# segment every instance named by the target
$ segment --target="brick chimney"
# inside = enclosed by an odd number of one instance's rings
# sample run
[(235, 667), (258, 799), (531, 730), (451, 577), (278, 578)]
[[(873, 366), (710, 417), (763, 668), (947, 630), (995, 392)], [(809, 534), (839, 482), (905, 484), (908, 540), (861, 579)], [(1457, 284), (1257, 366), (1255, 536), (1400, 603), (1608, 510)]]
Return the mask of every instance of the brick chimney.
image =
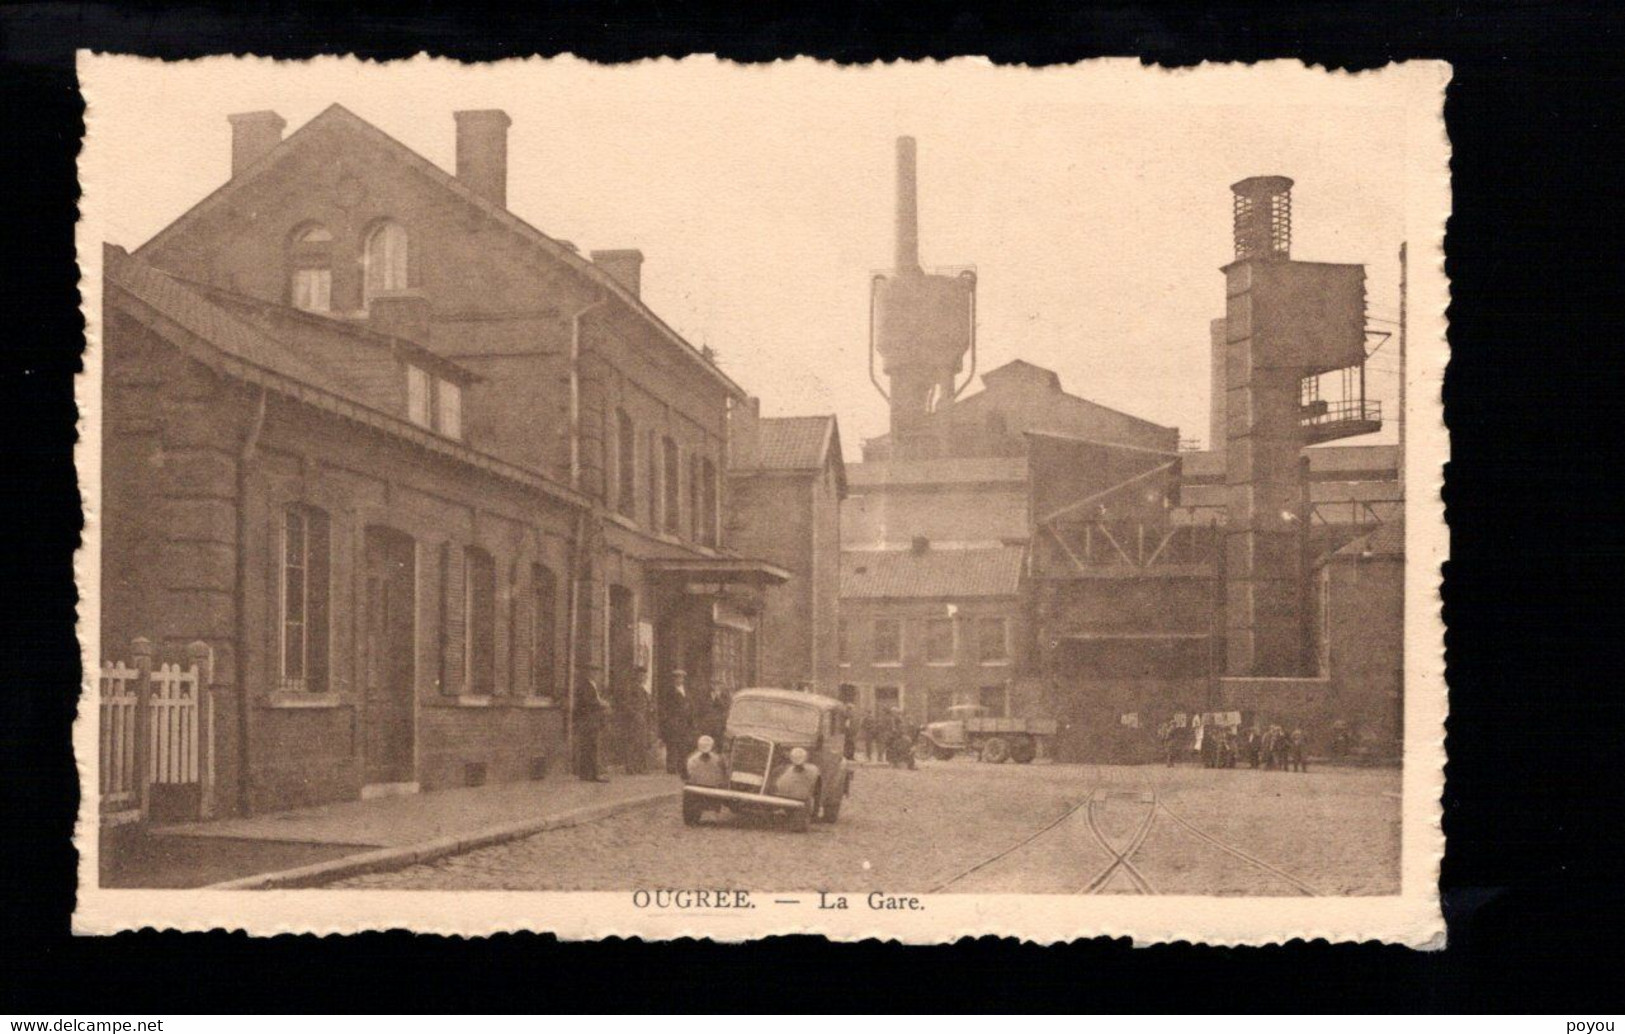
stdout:
[(590, 254), (592, 261), (606, 272), (636, 297), (640, 297), (641, 279), (641, 269), (644, 259), (643, 253), (636, 249), (593, 250)]
[(456, 177), (471, 190), (500, 207), (506, 208), (507, 166), (507, 133), (512, 121), (505, 111), (492, 109), (453, 112), (456, 125)]
[(742, 402), (736, 402), (730, 407), (728, 415), (728, 445), (729, 467), (736, 469), (746, 469), (755, 467), (759, 460), (760, 442), (760, 400), (756, 397), (749, 397)]
[(367, 317), (370, 328), (381, 333), (408, 340), (427, 347), (430, 341), (431, 307), (426, 297), (418, 291), (407, 290), (384, 293), (373, 296), (369, 303)]
[(277, 146), (280, 142), (287, 122), (274, 111), (257, 111), (228, 115), (228, 121), (232, 128), (231, 174), (233, 178)]

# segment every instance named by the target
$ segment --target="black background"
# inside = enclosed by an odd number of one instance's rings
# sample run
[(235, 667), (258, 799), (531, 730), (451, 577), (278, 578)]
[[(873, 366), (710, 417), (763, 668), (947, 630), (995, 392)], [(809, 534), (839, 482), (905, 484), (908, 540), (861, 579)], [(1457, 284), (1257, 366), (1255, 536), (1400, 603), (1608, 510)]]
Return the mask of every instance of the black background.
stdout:
[[(1621, 355), (1625, 353), (1619, 139), (1625, 90), (1625, 15), (1612, 3), (1043, 4), (799, 5), (792, 9), (618, 3), (462, 9), (422, 2), (383, 6), (15, 4), (0, 8), (0, 147), (6, 166), (0, 343), (0, 457), (9, 532), (0, 543), (0, 885), (0, 1012), (132, 1015), (181, 1012), (691, 1010), (1478, 1011), (1553, 1011), (1578, 1019), (1621, 1009), (1624, 819), (1618, 770), (1625, 756), (1620, 624)], [(319, 939), (141, 933), (94, 939), (68, 936), (76, 873), (69, 839), (78, 793), (69, 740), (78, 674), (70, 561), (78, 536), (71, 385), (81, 332), (71, 240), (83, 106), (74, 89), (73, 50), (80, 47), (176, 58), (235, 51), (291, 57), (348, 52), (381, 59), (423, 51), (470, 60), (572, 51), (600, 61), (713, 52), (746, 62), (809, 54), (842, 62), (984, 54), (996, 61), (1042, 64), (1129, 53), (1162, 65), (1289, 56), (1354, 70), (1408, 57), (1444, 57), (1456, 66), (1446, 111), (1453, 149), (1454, 211), (1447, 241), (1453, 355), (1445, 392), (1453, 455), (1444, 492), (1453, 539), (1444, 592), (1451, 690), (1442, 885), (1451, 943), (1443, 952), (1317, 943), (1262, 949), (1132, 947), (1120, 940), (1047, 948), (989, 939), (930, 949), (785, 938), (741, 947), (623, 942), (570, 946), (533, 934), (468, 942), (399, 934)]]

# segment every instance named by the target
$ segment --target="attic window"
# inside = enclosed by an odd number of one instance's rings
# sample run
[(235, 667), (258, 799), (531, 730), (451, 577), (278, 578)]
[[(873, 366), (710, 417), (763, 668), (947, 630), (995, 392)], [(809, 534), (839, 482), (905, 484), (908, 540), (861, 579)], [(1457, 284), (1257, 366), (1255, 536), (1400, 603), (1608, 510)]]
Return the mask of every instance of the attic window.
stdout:
[(379, 224), (367, 237), (364, 249), (364, 305), (378, 294), (407, 289), (408, 242), (406, 230), (397, 223), (386, 221)]
[(446, 380), (433, 377), (422, 368), (408, 364), (406, 368), (407, 378), (407, 416), (412, 423), (451, 438), (461, 438), (461, 389), (458, 385)]
[(289, 270), (289, 302), (297, 308), (312, 312), (331, 312), (332, 234), (321, 224), (304, 224), (291, 235), (288, 254)]

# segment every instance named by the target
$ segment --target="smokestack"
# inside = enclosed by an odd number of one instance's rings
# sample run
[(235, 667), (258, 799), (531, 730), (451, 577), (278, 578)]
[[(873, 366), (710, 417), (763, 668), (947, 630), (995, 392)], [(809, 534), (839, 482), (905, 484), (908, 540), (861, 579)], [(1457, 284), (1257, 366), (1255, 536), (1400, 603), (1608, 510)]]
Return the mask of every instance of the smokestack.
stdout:
[(503, 110), (488, 109), (453, 112), (456, 125), (456, 177), (471, 190), (500, 207), (506, 208), (507, 164), (507, 132), (512, 120)]
[(916, 141), (911, 137), (905, 136), (897, 138), (896, 191), (896, 208), (895, 273), (919, 271), (918, 224), (916, 182)]
[(234, 178), (281, 142), (286, 123), (275, 111), (258, 111), (228, 115), (228, 121), (232, 128), (231, 174)]

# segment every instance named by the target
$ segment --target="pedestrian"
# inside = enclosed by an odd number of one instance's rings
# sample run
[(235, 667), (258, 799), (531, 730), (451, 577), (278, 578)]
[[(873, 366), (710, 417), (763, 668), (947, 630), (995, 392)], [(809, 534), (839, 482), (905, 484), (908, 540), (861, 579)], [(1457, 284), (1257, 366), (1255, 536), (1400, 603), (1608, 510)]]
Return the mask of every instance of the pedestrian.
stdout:
[(874, 757), (875, 721), (873, 714), (867, 711), (859, 716), (859, 734), (865, 759), (872, 762)]
[(685, 682), (685, 673), (680, 668), (671, 672), (671, 682), (661, 697), (659, 709), (660, 735), (666, 749), (666, 767), (669, 774), (681, 774), (683, 763), (693, 742), (692, 720)]
[(1192, 719), (1192, 752), (1195, 756), (1195, 760), (1202, 760), (1204, 744), (1206, 737), (1205, 725), (1200, 715), (1194, 715)]
[(599, 737), (609, 706), (593, 679), (583, 675), (577, 680), (572, 719), (574, 726), (577, 776), (583, 781), (607, 783), (608, 779), (599, 773)]
[(842, 708), (843, 756), (848, 762), (855, 761), (857, 741), (854, 716), (852, 707), (849, 703)]
[(1166, 767), (1174, 767), (1173, 730), (1174, 726), (1171, 718), (1160, 725), (1158, 729), (1158, 737), (1161, 749), (1164, 755)]
[(1250, 767), (1256, 770), (1259, 766), (1261, 758), (1261, 731), (1256, 723), (1247, 730), (1245, 748)]
[(1292, 771), (1306, 773), (1307, 769), (1306, 758), (1306, 735), (1300, 727), (1295, 727), (1292, 731), (1289, 738), (1289, 760)]

